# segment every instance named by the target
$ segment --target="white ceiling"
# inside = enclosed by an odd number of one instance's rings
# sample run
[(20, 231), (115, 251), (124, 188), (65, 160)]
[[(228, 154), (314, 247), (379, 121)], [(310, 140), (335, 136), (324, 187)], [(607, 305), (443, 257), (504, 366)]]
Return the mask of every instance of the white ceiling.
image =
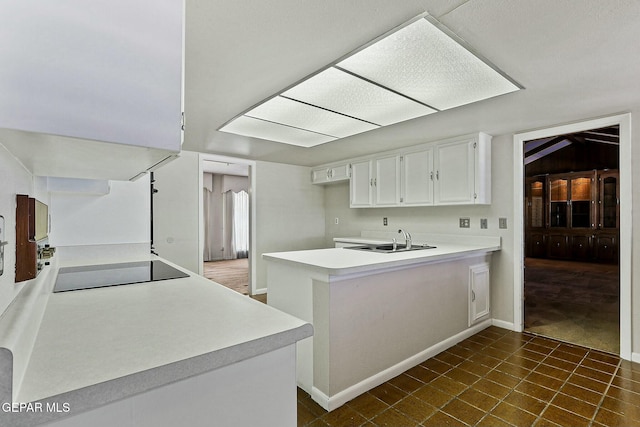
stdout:
[[(627, 111), (640, 103), (640, 25), (636, 22), (640, 12), (640, 2), (604, 0), (402, 0), (280, 0), (264, 1), (232, 0), (186, 0), (185, 102), (186, 122), (184, 149), (261, 160), (304, 165), (313, 165), (478, 131), (497, 135), (527, 130)], [(475, 50), (523, 86), (525, 90), (408, 121), (310, 148), (295, 147), (216, 131), (228, 120), (373, 39), (425, 11), (431, 14), (469, 44)]]

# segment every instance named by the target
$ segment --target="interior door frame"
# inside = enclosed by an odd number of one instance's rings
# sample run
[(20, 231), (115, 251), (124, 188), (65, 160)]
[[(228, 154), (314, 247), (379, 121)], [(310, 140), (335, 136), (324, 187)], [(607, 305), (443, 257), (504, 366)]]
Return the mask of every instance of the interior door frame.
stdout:
[(631, 142), (631, 113), (627, 113), (607, 117), (599, 118), (537, 130), (514, 134), (514, 169), (513, 173), (514, 193), (514, 295), (513, 318), (514, 330), (521, 332), (524, 330), (524, 170), (524, 142), (532, 140), (605, 127), (619, 125), (620, 135), (619, 156), (620, 190), (620, 230), (624, 230), (620, 235), (619, 245), (620, 291), (620, 357), (626, 360), (632, 360), (632, 293), (631, 289), (632, 241), (632, 168), (631, 161), (632, 155)]
[[(249, 263), (249, 294), (253, 295), (266, 292), (266, 288), (263, 292), (256, 292), (256, 268), (257, 263), (256, 248), (256, 206), (255, 199), (256, 177), (256, 162), (252, 160), (219, 155), (199, 153), (199, 189), (203, 188), (203, 161), (211, 161), (247, 165), (249, 168)], [(201, 269), (203, 269), (204, 261), (204, 206), (203, 196), (201, 190), (199, 201), (199, 264)]]

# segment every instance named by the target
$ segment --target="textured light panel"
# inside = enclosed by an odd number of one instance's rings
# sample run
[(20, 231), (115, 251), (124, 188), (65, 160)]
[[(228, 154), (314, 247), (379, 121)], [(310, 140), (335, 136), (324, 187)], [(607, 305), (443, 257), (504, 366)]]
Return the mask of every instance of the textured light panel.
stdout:
[(222, 127), (223, 131), (301, 146), (309, 147), (433, 113), (519, 90), (519, 86), (461, 44), (424, 16), (363, 48), (347, 58), (310, 77), (278, 95), (264, 102)]
[(411, 97), (440, 110), (452, 108), (518, 90), (518, 86), (511, 82), (425, 19), (420, 19), (385, 38), (369, 46), (336, 65)]
[(305, 147), (310, 147), (335, 140), (336, 138), (283, 125), (253, 118), (245, 116), (240, 116), (220, 129), (221, 131), (251, 137), (263, 139)]
[(384, 126), (433, 113), (435, 110), (345, 72), (331, 67), (286, 91), (282, 95), (324, 108)]
[(345, 116), (316, 107), (282, 97), (277, 96), (259, 105), (245, 114), (247, 116), (284, 124), (286, 125), (340, 138), (378, 128), (379, 126)]

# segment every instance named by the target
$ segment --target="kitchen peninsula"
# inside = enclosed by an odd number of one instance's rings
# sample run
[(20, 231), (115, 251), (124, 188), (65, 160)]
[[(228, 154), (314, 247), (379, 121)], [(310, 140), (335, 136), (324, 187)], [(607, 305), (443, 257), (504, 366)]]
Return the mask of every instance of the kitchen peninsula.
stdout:
[[(68, 259), (61, 250), (34, 280), (27, 285), (0, 320), (0, 399), (3, 403), (0, 425), (29, 426), (50, 422), (55, 426), (138, 426), (211, 425), (212, 419), (224, 425), (294, 426), (296, 422), (295, 342), (313, 334), (310, 325), (163, 260), (184, 272), (187, 277), (82, 290), (51, 293), (58, 272), (63, 267), (87, 265), (77, 261), (89, 251), (81, 246), (81, 253)], [(112, 262), (162, 260), (156, 256), (144, 254), (123, 259), (121, 245), (114, 245), (112, 260), (107, 258), (105, 246), (99, 248), (99, 260)]]
[[(421, 238), (415, 242), (437, 246), (430, 249), (381, 253), (344, 247), (263, 254), (263, 258), (268, 261), (268, 304), (314, 325), (314, 336), (297, 343), (298, 385), (310, 394), (321, 406), (330, 411), (490, 325), (489, 298), (489, 269), (492, 252), (500, 250), (500, 237), (430, 236), (428, 241)], [(390, 239), (350, 238), (337, 241), (363, 244), (388, 243)]]

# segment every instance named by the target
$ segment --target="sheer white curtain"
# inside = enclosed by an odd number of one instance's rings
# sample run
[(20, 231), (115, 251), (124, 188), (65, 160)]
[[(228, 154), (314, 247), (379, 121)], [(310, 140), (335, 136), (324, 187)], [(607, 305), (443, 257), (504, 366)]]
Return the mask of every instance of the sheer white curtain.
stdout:
[(213, 208), (213, 191), (205, 186), (203, 189), (204, 227), (204, 246), (203, 257), (204, 261), (210, 261), (215, 259), (214, 237), (213, 214), (212, 216)]
[(224, 259), (248, 258), (249, 234), (249, 200), (248, 193), (244, 191), (237, 193), (228, 190), (224, 195), (224, 242)]

